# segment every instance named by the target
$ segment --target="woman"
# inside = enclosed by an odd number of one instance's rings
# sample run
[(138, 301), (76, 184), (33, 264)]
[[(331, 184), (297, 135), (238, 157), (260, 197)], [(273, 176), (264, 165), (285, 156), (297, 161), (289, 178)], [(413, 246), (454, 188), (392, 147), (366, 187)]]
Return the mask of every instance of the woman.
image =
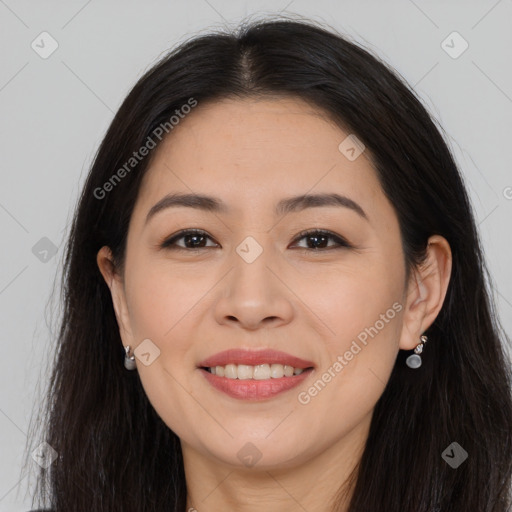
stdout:
[(221, 510), (396, 511), (509, 511), (512, 462), (512, 406), (510, 370), (502, 342), (506, 341), (492, 308), (483, 256), (466, 190), (450, 151), (429, 115), (409, 87), (375, 56), (339, 35), (311, 23), (279, 20), (244, 25), (237, 34), (212, 34), (191, 39), (164, 58), (139, 80), (118, 111), (101, 145), (81, 195), (67, 247), (64, 314), (51, 384), (44, 439), (57, 453), (54, 461), (41, 471), (37, 505), (59, 511), (215, 511)]

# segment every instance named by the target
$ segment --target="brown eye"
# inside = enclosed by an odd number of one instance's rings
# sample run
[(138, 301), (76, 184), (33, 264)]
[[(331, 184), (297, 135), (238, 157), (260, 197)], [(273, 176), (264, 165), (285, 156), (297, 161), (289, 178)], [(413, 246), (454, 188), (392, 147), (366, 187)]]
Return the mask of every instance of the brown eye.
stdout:
[[(302, 246), (301, 248), (308, 249), (312, 251), (322, 251), (343, 248), (350, 248), (351, 246), (344, 238), (329, 231), (323, 230), (310, 230), (301, 232), (295, 241), (304, 239), (308, 240), (306, 247)], [(328, 245), (329, 238), (334, 241), (336, 245)]]
[[(195, 230), (183, 230), (173, 236), (162, 244), (161, 248), (184, 250), (202, 249), (207, 247), (205, 244), (208, 238), (212, 239), (205, 231)], [(177, 241), (183, 239), (184, 241), (184, 245), (175, 244)]]

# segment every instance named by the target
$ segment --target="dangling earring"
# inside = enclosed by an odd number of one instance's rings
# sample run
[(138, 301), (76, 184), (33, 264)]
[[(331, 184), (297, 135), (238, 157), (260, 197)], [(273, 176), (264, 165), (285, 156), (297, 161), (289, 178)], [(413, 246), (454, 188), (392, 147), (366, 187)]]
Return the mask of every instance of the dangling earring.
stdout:
[(125, 346), (125, 352), (124, 365), (126, 369), (131, 370), (135, 370), (136, 368), (135, 357), (133, 354), (130, 358), (129, 354), (130, 350), (130, 346)]
[(414, 351), (415, 353), (409, 356), (406, 360), (406, 364), (411, 368), (416, 369), (420, 367), (422, 363), (422, 360), (420, 355), (423, 351), (424, 344), (429, 340), (425, 334), (420, 337), (420, 343), (415, 347)]

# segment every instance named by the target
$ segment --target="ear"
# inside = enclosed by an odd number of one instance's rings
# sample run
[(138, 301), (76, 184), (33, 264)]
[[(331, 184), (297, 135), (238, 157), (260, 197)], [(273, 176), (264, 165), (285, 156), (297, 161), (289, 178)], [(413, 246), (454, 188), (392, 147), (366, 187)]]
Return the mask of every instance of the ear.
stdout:
[(104, 246), (97, 252), (97, 264), (102, 275), (111, 292), (112, 300), (121, 338), (124, 345), (129, 345), (133, 347), (134, 343), (126, 299), (123, 278), (117, 271), (112, 253), (108, 246)]
[(432, 325), (443, 305), (451, 275), (452, 263), (452, 255), (450, 247), (445, 238), (439, 235), (434, 235), (429, 238), (427, 249), (427, 259), (419, 268), (413, 268), (405, 294), (405, 305), (403, 317), (403, 325), (398, 348), (405, 350), (412, 350), (418, 345), (420, 336)]

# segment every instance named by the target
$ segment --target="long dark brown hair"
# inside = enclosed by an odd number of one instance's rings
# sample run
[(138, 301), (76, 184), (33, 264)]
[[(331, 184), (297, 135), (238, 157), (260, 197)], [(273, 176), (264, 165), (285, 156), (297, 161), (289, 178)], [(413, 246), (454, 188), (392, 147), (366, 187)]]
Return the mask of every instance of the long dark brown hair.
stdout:
[[(33, 505), (61, 512), (184, 512), (186, 504), (186, 485), (179, 439), (163, 422), (149, 402), (137, 372), (128, 372), (123, 366), (124, 353), (109, 290), (96, 265), (97, 251), (108, 244), (120, 269), (125, 255), (128, 226), (141, 181), (151, 158), (142, 159), (100, 199), (97, 193), (146, 141), (156, 129), (192, 98), (199, 103), (226, 98), (277, 95), (299, 98), (309, 102), (363, 142), (371, 156), (383, 190), (394, 207), (400, 225), (404, 258), (409, 271), (423, 260), (429, 235), (440, 234), (450, 243), (453, 260), (452, 274), (443, 308), (427, 332), (429, 341), (421, 369), (412, 370), (404, 363), (408, 353), (400, 350), (388, 384), (376, 405), (366, 445), (358, 467), (349, 511), (384, 512), (507, 512), (511, 504), (512, 444), (512, 379), (506, 349), (507, 338), (497, 318), (491, 285), (467, 192), (453, 156), (434, 120), (405, 80), (366, 48), (333, 30), (302, 20), (282, 18), (241, 24), (235, 31), (218, 31), (189, 39), (164, 57), (137, 82), (117, 112), (97, 152), (77, 206), (65, 251), (62, 294), (63, 310), (49, 385), (36, 425), (42, 433), (32, 433), (32, 448), (44, 439), (59, 455), (47, 469), (40, 469)], [(468, 458), (454, 470), (441, 455), (455, 441), (468, 453)]]

